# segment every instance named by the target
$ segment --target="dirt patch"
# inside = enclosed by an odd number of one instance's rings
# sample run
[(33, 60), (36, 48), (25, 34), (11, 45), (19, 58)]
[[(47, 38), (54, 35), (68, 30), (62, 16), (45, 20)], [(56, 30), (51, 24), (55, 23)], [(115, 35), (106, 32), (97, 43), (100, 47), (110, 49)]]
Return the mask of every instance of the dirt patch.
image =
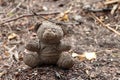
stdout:
[[(27, 80), (25, 79), (32, 80), (119, 80), (120, 78), (120, 35), (117, 34), (101, 24), (91, 14), (92, 13), (99, 18), (107, 25), (113, 29), (119, 32), (120, 32), (120, 10), (118, 9), (113, 13), (115, 14), (110, 14), (111, 8), (115, 5), (113, 4), (109, 5), (107, 11), (97, 11), (93, 12), (88, 10), (89, 6), (94, 10), (97, 10), (102, 9), (107, 7), (103, 4), (106, 1), (102, 0), (93, 0), (95, 1), (89, 0), (56, 0), (27, 0), (15, 1), (13, 0), (13, 2), (4, 0), (4, 5), (0, 3), (0, 13), (1, 23), (5, 22), (6, 23), (0, 25), (0, 79), (3, 80), (13, 80), (11, 79), (20, 80)], [(61, 25), (63, 27), (67, 30), (66, 35), (65, 35), (71, 43), (72, 45), (72, 51), (79, 54), (86, 51), (91, 52), (96, 52), (97, 56), (98, 57), (94, 60), (90, 60), (92, 61), (86, 60), (82, 61), (76, 60), (74, 67), (68, 70), (64, 70), (59, 68), (56, 66), (44, 66), (37, 68), (32, 69), (27, 66), (23, 63), (22, 59), (24, 52), (24, 46), (29, 39), (35, 37), (35, 34), (33, 30), (35, 23), (38, 22), (44, 21), (45, 20), (37, 16), (28, 16), (15, 20), (8, 22), (5, 21), (7, 21), (25, 14), (33, 14), (31, 10), (35, 11), (37, 13), (41, 12), (44, 17), (48, 19), (55, 20), (59, 13), (66, 11), (70, 9), (71, 6), (71, 11), (67, 14), (69, 17), (69, 21), (65, 21), (72, 23), (65, 26)], [(12, 32), (16, 34), (17, 35), (12, 37), (15, 39), (8, 39)], [(51, 14), (49, 13), (54, 12)]]

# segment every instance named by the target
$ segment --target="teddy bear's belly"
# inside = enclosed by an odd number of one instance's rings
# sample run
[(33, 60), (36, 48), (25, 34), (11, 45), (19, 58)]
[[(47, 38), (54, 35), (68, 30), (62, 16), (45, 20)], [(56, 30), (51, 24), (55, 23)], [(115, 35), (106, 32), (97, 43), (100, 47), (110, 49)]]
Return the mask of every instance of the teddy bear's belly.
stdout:
[(41, 54), (41, 62), (44, 64), (56, 64), (59, 58), (59, 56), (60, 54), (53, 53), (49, 54), (51, 53), (47, 54), (48, 53), (44, 54)]

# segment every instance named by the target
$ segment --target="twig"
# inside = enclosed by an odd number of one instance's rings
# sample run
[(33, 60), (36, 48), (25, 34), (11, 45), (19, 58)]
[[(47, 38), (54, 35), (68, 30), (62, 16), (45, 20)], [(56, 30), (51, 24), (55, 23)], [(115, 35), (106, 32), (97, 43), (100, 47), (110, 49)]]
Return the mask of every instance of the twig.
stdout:
[(16, 49), (16, 45), (11, 48), (8, 47), (4, 45), (4, 48), (8, 50), (8, 52), (10, 55), (10, 60), (14, 59), (12, 60), (17, 61), (18, 57), (18, 52), (16, 51), (12, 51)]
[[(36, 15), (32, 14), (24, 14), (22, 15), (21, 15), (17, 17), (12, 19), (2, 20), (3, 22), (0, 23), (0, 25), (14, 21), (15, 21), (22, 18), (27, 17), (31, 17)], [(47, 15), (50, 14), (48, 15), (53, 14), (59, 14), (60, 12), (61, 11), (57, 11), (55, 12), (41, 12), (36, 14), (39, 15)]]
[(18, 9), (24, 1), (24, 0), (21, 2), (14, 8), (8, 13), (6, 14), (8, 15), (16, 11), (16, 9)]
[(103, 8), (101, 9), (83, 9), (87, 12), (104, 12), (111, 11), (113, 9), (111, 8)]
[(17, 47), (15, 46), (11, 48), (9, 48), (9, 47), (4, 45), (4, 48), (8, 50), (8, 54), (9, 52), (11, 56), (12, 55), (14, 54), (13, 50)]
[(120, 1), (120, 0), (110, 0), (112, 1), (107, 1), (103, 3), (106, 5), (107, 5), (115, 3), (119, 3)]
[(107, 28), (115, 33), (120, 36), (120, 32), (117, 31), (104, 23), (96, 16), (92, 13), (91, 13), (94, 18), (98, 21), (101, 23), (99, 24), (103, 24), (101, 25)]
[(64, 25), (64, 26), (68, 25), (72, 25), (75, 24), (73, 25), (80, 24), (78, 22), (74, 23), (69, 23), (71, 22), (67, 23), (69, 22), (66, 23), (62, 22), (58, 21), (60, 22), (54, 20), (48, 19), (44, 18), (46, 17), (40, 16), (36, 13), (33, 11), (32, 11), (35, 16), (38, 16), (43, 19), (56, 24), (59, 25)]
[(55, 22), (49, 19), (44, 18), (46, 17), (40, 16), (35, 12), (32, 10), (31, 10), (33, 14), (33, 15), (38, 16), (43, 19), (53, 23)]

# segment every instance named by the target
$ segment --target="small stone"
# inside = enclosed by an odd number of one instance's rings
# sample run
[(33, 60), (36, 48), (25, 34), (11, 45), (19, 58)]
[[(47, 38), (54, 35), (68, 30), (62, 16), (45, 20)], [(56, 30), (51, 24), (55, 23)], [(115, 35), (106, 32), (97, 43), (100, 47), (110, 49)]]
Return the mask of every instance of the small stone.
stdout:
[(78, 21), (82, 19), (82, 16), (80, 15), (76, 15), (72, 18), (76, 21)]
[(77, 79), (78, 80), (83, 80), (80, 75)]
[(91, 5), (87, 4), (86, 3), (83, 7), (84, 10), (89, 10), (91, 7)]
[(69, 80), (78, 80), (76, 78), (72, 78)]
[(91, 78), (95, 78), (96, 77), (96, 73), (95, 72), (91, 72), (90, 76)]
[(120, 75), (120, 70), (119, 70), (115, 72), (118, 74), (116, 75)]
[(49, 9), (45, 6), (42, 7), (44, 11), (47, 11)]

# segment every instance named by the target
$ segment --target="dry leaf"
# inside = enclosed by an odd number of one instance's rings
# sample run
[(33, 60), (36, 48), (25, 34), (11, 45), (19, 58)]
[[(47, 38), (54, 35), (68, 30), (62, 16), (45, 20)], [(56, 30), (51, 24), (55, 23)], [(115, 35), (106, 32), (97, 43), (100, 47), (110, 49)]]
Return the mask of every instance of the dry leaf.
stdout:
[(72, 53), (72, 57), (78, 57), (80, 55), (76, 53)]
[(89, 60), (96, 59), (96, 57), (97, 57), (95, 52), (85, 52), (82, 54), (72, 53), (72, 57), (74, 57), (75, 58), (76, 57), (80, 59), (78, 60), (83, 60), (88, 59)]
[(81, 60), (82, 61), (86, 59), (84, 55), (82, 54), (80, 55), (79, 56), (79, 60)]
[(11, 55), (9, 54), (7, 50), (6, 52), (5, 50), (4, 55), (8, 57), (9, 56)]
[(11, 33), (8, 37), (9, 40), (17, 38), (17, 34), (13, 33)]
[(86, 58), (87, 59), (89, 60), (96, 59), (96, 57), (97, 57), (95, 52), (84, 52), (83, 54)]
[(62, 16), (58, 19), (61, 21), (69, 21), (69, 19), (68, 14), (64, 13), (66, 14), (61, 14)]
[(61, 13), (57, 16), (57, 19), (61, 21), (69, 21), (69, 17), (68, 14), (71, 10), (71, 6), (70, 9), (67, 10)]
[(81, 55), (76, 53), (72, 53), (72, 57), (76, 58), (76, 57), (80, 60), (82, 61), (85, 60), (85, 57), (82, 53)]

